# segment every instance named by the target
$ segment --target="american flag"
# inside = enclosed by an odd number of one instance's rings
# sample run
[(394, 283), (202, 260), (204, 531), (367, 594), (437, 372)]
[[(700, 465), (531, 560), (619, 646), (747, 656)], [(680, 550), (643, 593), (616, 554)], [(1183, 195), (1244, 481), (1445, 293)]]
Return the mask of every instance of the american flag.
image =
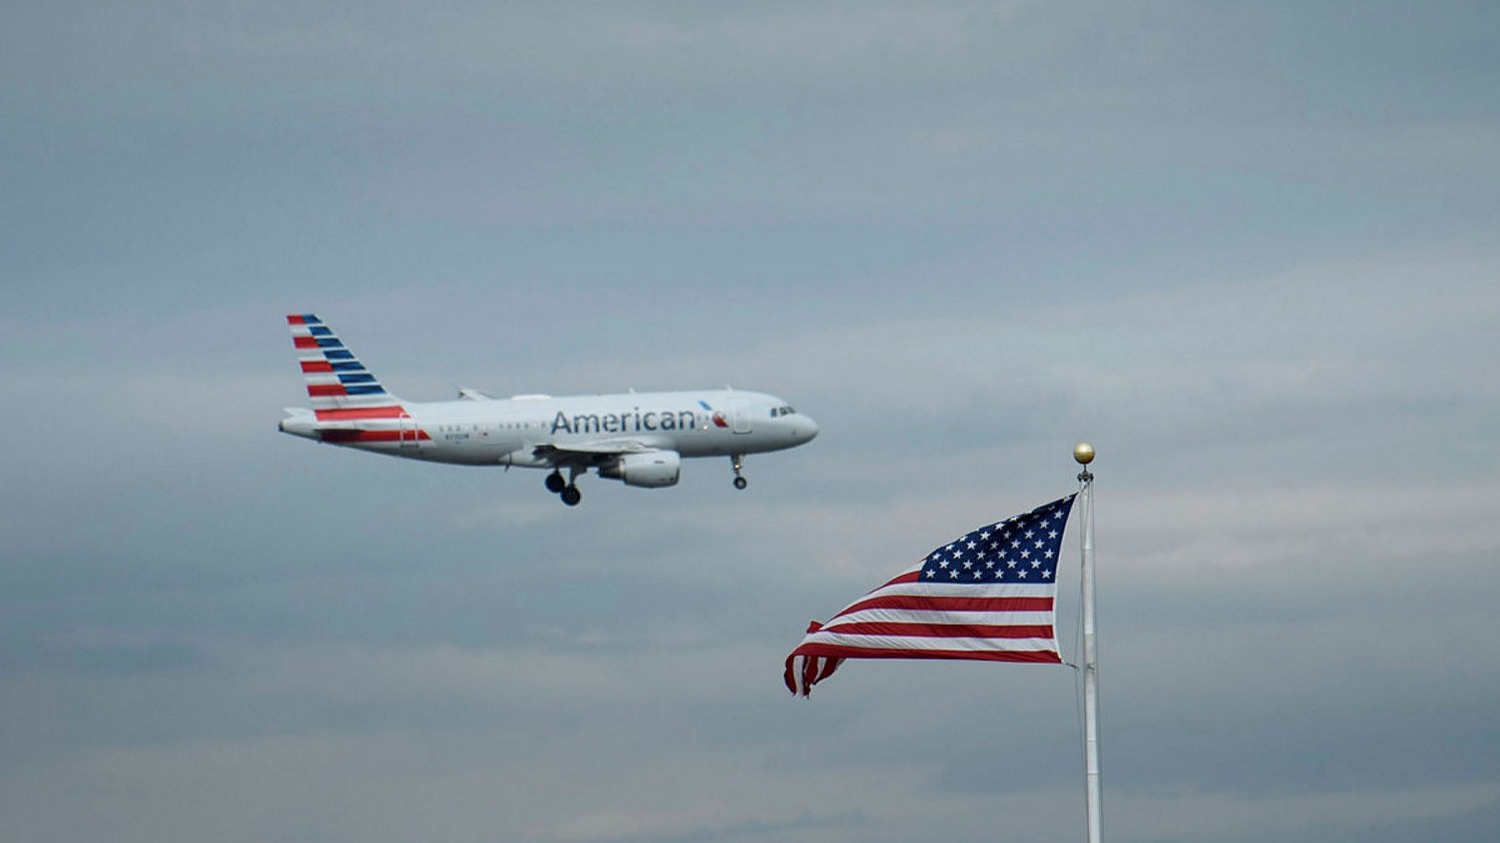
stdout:
[(787, 659), (784, 678), (790, 692), (808, 697), (812, 686), (833, 674), (845, 658), (975, 659), (992, 661), (1061, 663), (1054, 634), (1056, 571), (1065, 526), (1075, 495), (1070, 495), (1020, 515), (982, 527), (932, 551), (912, 567), (843, 609), (824, 625), (814, 621), (801, 643)]

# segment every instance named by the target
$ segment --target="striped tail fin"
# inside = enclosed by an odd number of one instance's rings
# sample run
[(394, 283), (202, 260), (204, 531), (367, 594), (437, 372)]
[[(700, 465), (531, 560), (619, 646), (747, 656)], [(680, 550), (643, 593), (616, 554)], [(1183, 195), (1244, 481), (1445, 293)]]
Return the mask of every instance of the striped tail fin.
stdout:
[(405, 415), (400, 400), (386, 391), (378, 381), (317, 316), (310, 314), (296, 314), (286, 316), (306, 382), (307, 391), (318, 420), (366, 418), (395, 418)]

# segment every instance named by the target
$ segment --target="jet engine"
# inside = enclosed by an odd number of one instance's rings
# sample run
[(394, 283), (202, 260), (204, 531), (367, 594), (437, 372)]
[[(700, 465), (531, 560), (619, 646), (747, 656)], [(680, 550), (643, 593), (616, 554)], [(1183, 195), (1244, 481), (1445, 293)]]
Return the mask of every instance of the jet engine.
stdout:
[(622, 455), (598, 467), (599, 476), (621, 480), (628, 486), (660, 488), (674, 485), (679, 481), (680, 469), (680, 457), (677, 452), (668, 450), (655, 450)]

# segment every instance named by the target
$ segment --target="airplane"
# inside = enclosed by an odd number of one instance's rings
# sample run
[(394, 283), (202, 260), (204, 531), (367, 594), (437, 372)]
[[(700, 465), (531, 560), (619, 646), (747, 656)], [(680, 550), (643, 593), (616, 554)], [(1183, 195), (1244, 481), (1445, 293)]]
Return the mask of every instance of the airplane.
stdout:
[(681, 458), (729, 457), (737, 490), (748, 485), (742, 472), (745, 455), (800, 447), (818, 434), (817, 423), (781, 399), (768, 394), (733, 389), (636, 393), (562, 397), (532, 394), (500, 399), (474, 389), (460, 388), (457, 400), (415, 402), (403, 400), (388, 392), (321, 319), (311, 313), (286, 316), (313, 408), (285, 408), (279, 431), (323, 443), (394, 456), (451, 464), (549, 469), (544, 486), (570, 507), (582, 501), (576, 480), (592, 469), (598, 476), (622, 481), (627, 487), (666, 488), (679, 482)]

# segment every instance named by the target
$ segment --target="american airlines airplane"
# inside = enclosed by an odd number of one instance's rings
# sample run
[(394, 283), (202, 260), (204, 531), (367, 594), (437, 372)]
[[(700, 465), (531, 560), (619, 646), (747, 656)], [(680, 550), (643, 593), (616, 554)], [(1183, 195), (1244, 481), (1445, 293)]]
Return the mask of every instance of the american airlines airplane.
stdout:
[(630, 486), (658, 488), (677, 484), (682, 457), (730, 457), (736, 489), (748, 485), (741, 472), (745, 455), (793, 448), (812, 440), (819, 430), (815, 422), (775, 396), (729, 389), (560, 397), (524, 394), (501, 400), (472, 389), (461, 389), (458, 400), (423, 402), (404, 401), (389, 393), (318, 316), (307, 314), (287, 316), (313, 408), (286, 408), (280, 431), (321, 442), (395, 456), (452, 464), (550, 469), (544, 485), (570, 507), (582, 500), (575, 480), (590, 469)]

